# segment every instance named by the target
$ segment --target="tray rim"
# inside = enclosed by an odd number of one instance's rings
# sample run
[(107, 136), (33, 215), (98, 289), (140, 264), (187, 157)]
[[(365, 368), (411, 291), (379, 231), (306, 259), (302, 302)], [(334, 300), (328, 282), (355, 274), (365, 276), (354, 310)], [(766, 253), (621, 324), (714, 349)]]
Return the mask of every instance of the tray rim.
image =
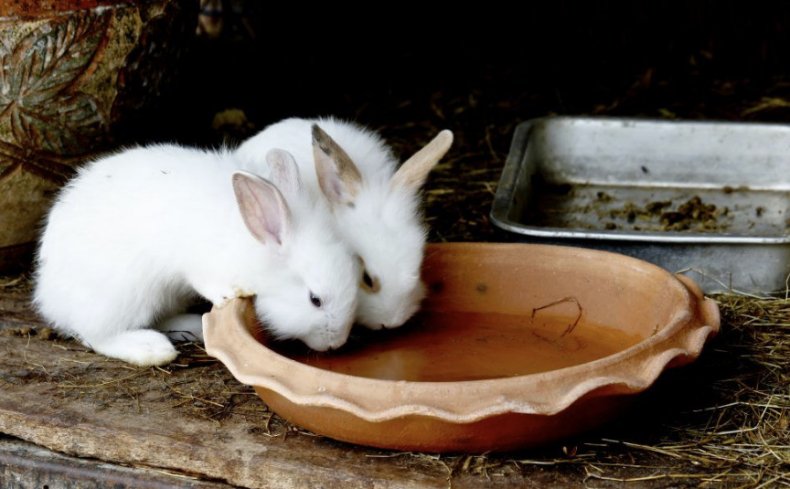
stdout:
[(527, 120), (518, 124), (515, 129), (510, 148), (497, 187), (489, 216), (494, 225), (506, 231), (522, 235), (544, 238), (553, 238), (656, 243), (739, 244), (790, 244), (790, 229), (784, 235), (768, 236), (753, 236), (740, 234), (720, 233), (679, 232), (675, 231), (661, 232), (617, 230), (595, 230), (527, 225), (508, 218), (516, 182), (525, 164), (524, 155), (533, 127), (539, 123), (549, 123), (559, 121), (585, 121), (617, 123), (626, 125), (643, 123), (673, 125), (722, 125), (760, 127), (782, 127), (790, 131), (790, 125), (775, 123), (751, 123), (708, 120), (702, 121), (687, 120), (677, 121), (634, 117), (546, 116)]

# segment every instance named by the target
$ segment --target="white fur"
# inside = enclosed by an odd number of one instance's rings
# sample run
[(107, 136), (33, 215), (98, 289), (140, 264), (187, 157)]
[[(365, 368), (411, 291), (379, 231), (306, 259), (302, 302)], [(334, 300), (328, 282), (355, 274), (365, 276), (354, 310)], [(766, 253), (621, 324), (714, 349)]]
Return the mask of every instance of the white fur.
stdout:
[[(310, 347), (321, 351), (344, 344), (353, 321), (359, 268), (347, 246), (336, 236), (326, 208), (308, 199), (285, 195), (290, 211), (290, 226), (280, 246), (273, 239), (263, 243), (254, 238), (244, 223), (231, 181), (238, 164), (228, 152), (206, 152), (167, 144), (127, 150), (89, 164), (61, 192), (48, 217), (38, 252), (34, 302), (41, 314), (61, 331), (74, 336), (100, 353), (140, 365), (164, 364), (176, 357), (176, 351), (162, 333), (144, 329), (181, 310), (196, 293), (215, 304), (238, 295), (254, 294), (257, 314), (276, 337), (301, 339)], [(322, 299), (321, 309), (313, 306), (309, 296), (311, 291)]]
[(390, 149), (377, 134), (358, 125), (332, 118), (320, 119), (304, 119), (292, 118), (273, 124), (245, 142), (237, 149), (236, 154), (246, 169), (258, 172), (264, 171), (264, 157), (271, 148), (282, 148), (293, 155), (301, 171), (305, 188), (320, 197), (321, 192), (316, 173), (312, 146), (311, 127), (315, 122), (346, 152), (356, 165), (362, 177), (362, 184), (352, 206), (334, 206), (334, 216), (337, 229), (352, 250), (362, 258), (369, 274), (380, 281), (381, 289), (376, 294), (360, 288), (356, 320), (371, 328), (402, 326), (416, 311), (425, 293), (420, 277), (420, 271), (426, 238), (426, 229), (420, 214), (419, 189), (391, 186), (390, 181), (399, 164)]

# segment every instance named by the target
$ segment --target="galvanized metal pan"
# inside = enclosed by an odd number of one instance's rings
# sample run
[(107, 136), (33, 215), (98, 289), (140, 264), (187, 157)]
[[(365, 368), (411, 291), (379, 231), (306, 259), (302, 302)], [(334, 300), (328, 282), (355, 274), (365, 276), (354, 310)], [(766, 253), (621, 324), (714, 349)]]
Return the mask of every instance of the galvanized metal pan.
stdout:
[(634, 119), (553, 117), (526, 121), (517, 127), (492, 207), (491, 218), (495, 225), (524, 241), (577, 245), (617, 252), (647, 260), (672, 271), (689, 271), (708, 293), (733, 289), (756, 294), (785, 290), (790, 272), (790, 125), (711, 122), (683, 122)]

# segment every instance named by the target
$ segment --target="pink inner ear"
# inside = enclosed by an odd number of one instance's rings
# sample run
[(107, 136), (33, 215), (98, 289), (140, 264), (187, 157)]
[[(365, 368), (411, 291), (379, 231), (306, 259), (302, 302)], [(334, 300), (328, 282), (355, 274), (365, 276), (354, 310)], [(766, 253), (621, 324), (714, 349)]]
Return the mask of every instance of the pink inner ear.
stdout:
[[(265, 209), (271, 209), (271, 207), (265, 207), (263, 212), (258, 216), (262, 221), (265, 231), (278, 245), (282, 245), (282, 220), (278, 212), (269, 212)], [(277, 203), (269, 203), (273, 207), (277, 205)]]
[(264, 243), (271, 239), (278, 244), (282, 244), (288, 220), (288, 210), (278, 190), (271, 184), (260, 178), (239, 174), (235, 174), (233, 180), (235, 193), (241, 214), (247, 228), (255, 238)]
[(334, 163), (329, 156), (318, 150), (315, 155), (316, 169), (320, 187), (331, 203), (338, 203), (343, 204), (347, 203), (348, 197), (344, 183), (341, 179)]
[(355, 164), (344, 150), (327, 134), (320, 129), (317, 125), (313, 125), (313, 151), (315, 167), (322, 192), (332, 204), (352, 204), (362, 182), (362, 178)]
[(301, 191), (301, 180), (297, 164), (291, 154), (284, 150), (278, 149), (271, 149), (265, 158), (271, 170), (271, 180), (282, 193), (294, 195)]
[(330, 179), (331, 191), (334, 195), (334, 200), (341, 203), (346, 203), (347, 198), (344, 198), (344, 185), (342, 181), (334, 174)]

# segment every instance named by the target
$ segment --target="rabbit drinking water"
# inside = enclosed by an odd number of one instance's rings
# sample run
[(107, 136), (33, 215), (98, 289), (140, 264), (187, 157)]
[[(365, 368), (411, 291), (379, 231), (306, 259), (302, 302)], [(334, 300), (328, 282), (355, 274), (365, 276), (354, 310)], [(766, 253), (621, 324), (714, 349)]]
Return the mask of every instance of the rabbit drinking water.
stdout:
[(160, 365), (172, 361), (178, 353), (165, 335), (149, 327), (181, 309), (197, 294), (215, 304), (240, 295), (253, 295), (257, 314), (275, 337), (300, 339), (316, 351), (339, 347), (346, 341), (354, 318), (359, 270), (358, 262), (334, 231), (326, 205), (318, 205), (302, 191), (298, 168), (289, 153), (272, 149), (266, 156), (275, 183), (239, 169), (231, 153), (203, 151), (173, 145), (161, 145), (127, 150), (90, 163), (62, 190), (48, 216), (38, 251), (34, 303), (41, 314), (62, 332), (72, 335), (99, 353), (139, 365)]
[(425, 293), (420, 274), (426, 236), (426, 229), (421, 217), (419, 192), (430, 171), (447, 152), (454, 139), (450, 130), (441, 131), (432, 141), (400, 166), (389, 148), (377, 134), (358, 125), (332, 118), (322, 119), (306, 119), (292, 118), (275, 123), (243, 143), (235, 152), (245, 168), (260, 172), (265, 165), (262, 155), (272, 148), (282, 148), (293, 155), (305, 181), (305, 189), (325, 198), (331, 208), (337, 231), (359, 257), (363, 266), (356, 320), (373, 329), (398, 327), (415, 313)]

